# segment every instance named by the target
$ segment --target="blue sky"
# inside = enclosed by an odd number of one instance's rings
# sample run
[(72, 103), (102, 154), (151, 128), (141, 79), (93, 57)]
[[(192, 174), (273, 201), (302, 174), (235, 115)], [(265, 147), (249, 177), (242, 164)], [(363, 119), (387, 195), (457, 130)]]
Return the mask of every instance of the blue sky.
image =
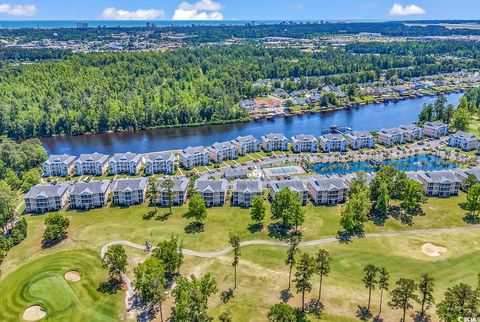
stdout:
[(422, 19), (480, 19), (480, 0), (474, 0), (325, 0), (171, 0), (16, 0), (0, 0), (0, 20), (94, 20), (98, 19), (117, 20), (270, 20), (330, 20), (334, 19), (389, 20)]

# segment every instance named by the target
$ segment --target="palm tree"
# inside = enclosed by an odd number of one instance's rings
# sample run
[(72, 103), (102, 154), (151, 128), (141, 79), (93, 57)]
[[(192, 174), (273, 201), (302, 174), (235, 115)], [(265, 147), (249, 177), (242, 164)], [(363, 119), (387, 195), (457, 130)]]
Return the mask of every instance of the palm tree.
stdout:
[(169, 215), (172, 215), (172, 203), (173, 195), (172, 190), (174, 186), (174, 182), (170, 179), (165, 179), (162, 184), (162, 188), (166, 188), (167, 190), (168, 201), (169, 209)]

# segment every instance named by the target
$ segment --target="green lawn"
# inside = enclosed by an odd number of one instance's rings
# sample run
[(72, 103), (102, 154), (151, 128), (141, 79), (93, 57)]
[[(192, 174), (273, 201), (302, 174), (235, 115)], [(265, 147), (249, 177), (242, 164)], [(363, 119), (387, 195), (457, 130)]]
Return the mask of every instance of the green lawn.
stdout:
[[(185, 248), (206, 252), (219, 250), (229, 246), (228, 239), (231, 233), (237, 233), (242, 240), (257, 239), (270, 239), (267, 229), (257, 232), (248, 231), (250, 221), (249, 210), (229, 206), (209, 209), (204, 233), (188, 234), (183, 230), (188, 223), (181, 215), (186, 211), (186, 207), (174, 208), (174, 214), (169, 218), (144, 220), (143, 215), (153, 209), (143, 205), (126, 208), (109, 207), (84, 212), (72, 211), (63, 212), (71, 221), (68, 239), (50, 249), (41, 249), (40, 243), (44, 228), (43, 222), (46, 215), (26, 216), (29, 225), (27, 238), (18, 246), (11, 249), (1, 267), (0, 288), (0, 303), (7, 303), (7, 309), (0, 311), (0, 320), (18, 320), (26, 307), (38, 302), (46, 309), (49, 318), (57, 320), (102, 320), (103, 314), (117, 320), (123, 313), (123, 293), (108, 297), (96, 291), (99, 283), (107, 278), (106, 273), (101, 267), (98, 253), (101, 247), (111, 241), (124, 239), (143, 244), (148, 239), (154, 244), (177, 233), (183, 241)], [(324, 293), (328, 314), (326, 321), (353, 321), (356, 305), (366, 302), (366, 293), (361, 284), (361, 269), (368, 263), (387, 266), (395, 279), (401, 276), (417, 278), (421, 272), (430, 271), (439, 279), (444, 274), (449, 277), (443, 281), (439, 280), (437, 294), (443, 293), (444, 288), (455, 280), (473, 281), (480, 261), (478, 256), (472, 255), (480, 249), (478, 241), (480, 232), (473, 232), (438, 235), (385, 237), (356, 240), (350, 245), (330, 244), (324, 246), (334, 257), (333, 272), (327, 279)], [(235, 321), (264, 321), (268, 308), (279, 300), (279, 292), (286, 287), (286, 270), (284, 260), (286, 247), (251, 246), (243, 248), (239, 270), (239, 288), (234, 299), (225, 306), (216, 295), (211, 302), (212, 313), (216, 316), (228, 306), (232, 308)], [(469, 225), (462, 221), (464, 211), (457, 205), (466, 198), (463, 193), (459, 197), (446, 199), (431, 198), (424, 206), (425, 216), (415, 217), (413, 226), (406, 226), (391, 218), (382, 226), (367, 223), (366, 232), (376, 232), (431, 228), (460, 227)], [(341, 206), (329, 207), (315, 207), (309, 204), (306, 209), (306, 219), (301, 228), (305, 241), (334, 236), (340, 228), (338, 222)], [(213, 259), (205, 259), (186, 256), (182, 274), (203, 274), (210, 272), (214, 274), (221, 290), (225, 290), (232, 285), (231, 254)], [(426, 241), (449, 247), (449, 253), (439, 258), (433, 259), (425, 256), (419, 249)], [(130, 264), (127, 272), (131, 277), (134, 266), (146, 256), (144, 252), (127, 248)], [(82, 274), (82, 282), (72, 285), (62, 279), (65, 272), (77, 268)], [(50, 289), (61, 295), (41, 294), (44, 284), (52, 285)], [(390, 321), (398, 316), (386, 308)], [(299, 306), (299, 299), (297, 295), (290, 303)], [(310, 252), (318, 250), (318, 245), (304, 249)], [(157, 214), (162, 215), (168, 211), (160, 208)], [(311, 296), (317, 293), (315, 284)], [(266, 228), (271, 221), (267, 219), (265, 223)]]
[[(2, 306), (0, 321), (21, 321), (24, 310), (34, 304), (40, 305), (47, 314), (45, 321), (117, 321), (118, 314), (122, 312), (122, 299), (124, 295), (121, 291), (115, 295), (105, 295), (96, 291), (99, 283), (107, 279), (107, 275), (100, 265), (100, 260), (96, 252), (89, 250), (78, 250), (74, 251), (59, 252), (42, 257), (18, 268), (0, 283), (0, 302)], [(77, 270), (81, 275), (81, 280), (76, 283), (65, 281), (64, 274), (71, 270)]]

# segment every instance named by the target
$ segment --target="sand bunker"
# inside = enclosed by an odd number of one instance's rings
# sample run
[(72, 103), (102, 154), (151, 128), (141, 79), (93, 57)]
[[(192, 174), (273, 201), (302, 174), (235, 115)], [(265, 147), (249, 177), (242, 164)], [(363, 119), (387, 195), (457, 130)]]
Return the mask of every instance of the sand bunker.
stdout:
[(432, 244), (433, 243), (427, 243), (422, 246), (422, 252), (426, 255), (432, 257), (437, 257), (447, 253), (448, 252), (448, 248)]
[(33, 305), (25, 310), (23, 315), (23, 319), (27, 321), (37, 321), (42, 319), (46, 316), (46, 312), (42, 309), (40, 305)]
[(77, 271), (70, 271), (66, 273), (64, 277), (65, 277), (65, 280), (72, 282), (77, 282), (81, 280), (81, 277), (79, 272)]

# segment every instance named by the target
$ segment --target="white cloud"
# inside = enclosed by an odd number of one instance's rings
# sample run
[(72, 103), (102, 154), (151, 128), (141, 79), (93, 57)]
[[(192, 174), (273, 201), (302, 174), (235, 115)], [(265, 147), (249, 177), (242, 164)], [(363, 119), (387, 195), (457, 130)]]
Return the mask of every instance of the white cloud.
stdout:
[(0, 4), (0, 14), (6, 14), (16, 16), (33, 16), (36, 14), (37, 10), (36, 5), (32, 4), (22, 4), (16, 5), (4, 4)]
[(223, 5), (221, 3), (210, 0), (201, 0), (195, 3), (190, 3), (185, 1), (181, 2), (177, 9), (175, 11), (172, 20), (223, 20), (223, 15), (220, 11), (223, 9)]
[(393, 16), (401, 16), (414, 15), (418, 15), (425, 14), (426, 13), (424, 9), (414, 4), (403, 6), (401, 4), (395, 3), (390, 10), (390, 15)]
[(111, 7), (104, 10), (101, 15), (102, 19), (115, 20), (149, 20), (157, 18), (164, 18), (165, 14), (163, 10), (159, 9), (139, 9), (134, 11), (130, 11), (121, 9), (117, 9), (113, 7)]

